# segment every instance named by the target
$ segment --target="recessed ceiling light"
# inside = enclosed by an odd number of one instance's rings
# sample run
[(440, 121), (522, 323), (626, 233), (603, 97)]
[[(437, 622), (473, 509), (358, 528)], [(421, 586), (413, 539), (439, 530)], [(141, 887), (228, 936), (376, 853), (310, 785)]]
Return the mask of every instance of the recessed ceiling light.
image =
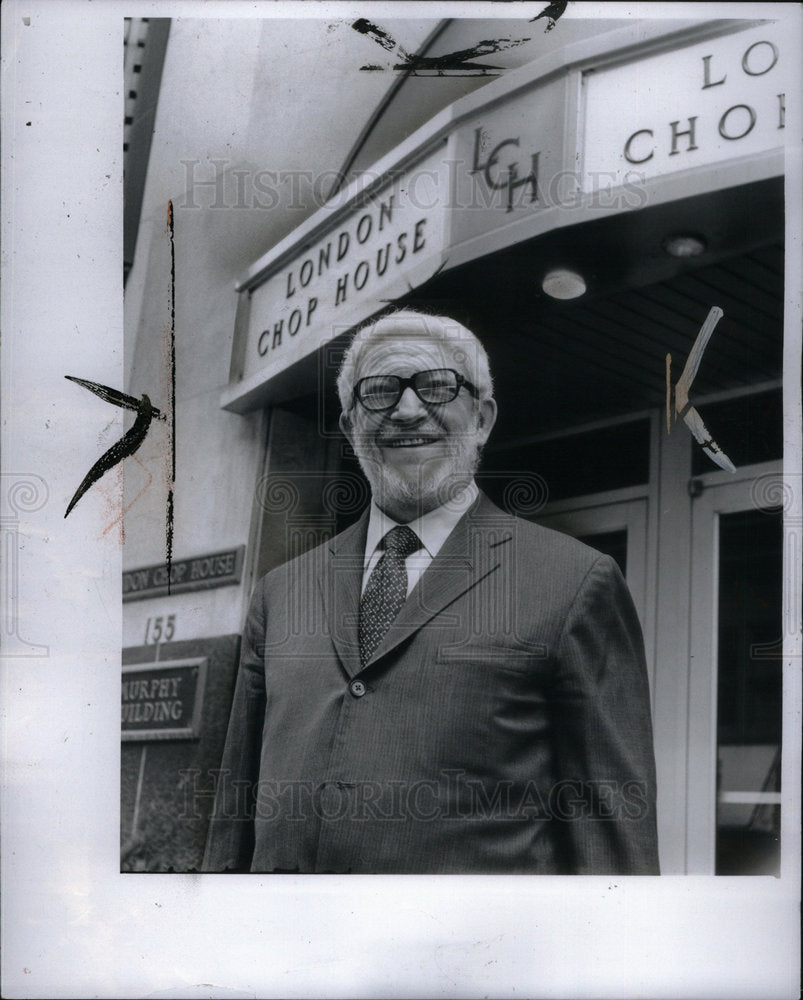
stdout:
[(575, 272), (563, 269), (557, 269), (547, 273), (542, 282), (542, 290), (551, 297), (565, 300), (572, 299), (582, 296), (586, 290), (585, 280)]
[(686, 234), (676, 234), (665, 238), (662, 245), (665, 251), (672, 256), (679, 258), (684, 258), (697, 256), (703, 253), (707, 248), (707, 244), (704, 238), (698, 235), (688, 233)]

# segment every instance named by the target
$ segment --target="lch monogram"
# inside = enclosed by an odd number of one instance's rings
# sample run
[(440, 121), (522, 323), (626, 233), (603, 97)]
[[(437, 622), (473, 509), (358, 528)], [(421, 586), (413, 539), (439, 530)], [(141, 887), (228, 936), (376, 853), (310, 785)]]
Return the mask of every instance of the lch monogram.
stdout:
[(515, 191), (522, 186), (530, 187), (530, 204), (538, 201), (537, 175), (540, 152), (530, 154), (530, 171), (524, 176), (519, 176), (519, 166), (517, 161), (510, 162), (505, 169), (497, 170), (500, 152), (507, 147), (520, 147), (519, 137), (505, 139), (497, 144), (491, 151), (484, 163), (481, 162), (483, 142), (483, 130), (481, 127), (474, 130), (474, 148), (471, 174), (482, 173), (486, 183), (491, 190), (507, 190), (507, 199), (506, 212), (511, 212), (513, 208)]

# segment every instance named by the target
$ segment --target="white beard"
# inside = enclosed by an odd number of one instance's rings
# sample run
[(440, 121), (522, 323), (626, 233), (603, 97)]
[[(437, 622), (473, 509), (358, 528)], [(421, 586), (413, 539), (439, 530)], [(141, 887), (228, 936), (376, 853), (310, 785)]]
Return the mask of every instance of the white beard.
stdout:
[(479, 464), (481, 450), (476, 433), (460, 435), (453, 443), (453, 449), (447, 457), (429, 461), (418, 467), (413, 474), (405, 476), (383, 462), (380, 450), (376, 444), (355, 437), (354, 450), (362, 470), (370, 485), (374, 501), (379, 508), (393, 516), (393, 510), (416, 511), (415, 517), (446, 504), (457, 497), (471, 481)]

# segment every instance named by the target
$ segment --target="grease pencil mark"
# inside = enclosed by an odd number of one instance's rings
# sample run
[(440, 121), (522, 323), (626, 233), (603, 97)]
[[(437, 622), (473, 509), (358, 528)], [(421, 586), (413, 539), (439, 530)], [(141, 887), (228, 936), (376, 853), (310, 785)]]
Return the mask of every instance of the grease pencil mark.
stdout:
[(144, 494), (151, 485), (153, 481), (153, 477), (146, 466), (134, 455), (132, 455), (133, 460), (145, 471), (147, 478), (145, 484), (136, 495), (111, 523), (105, 527), (101, 533), (103, 537), (119, 523), (123, 529), (123, 539), (124, 537), (124, 519), (127, 514)]
[(152, 419), (166, 419), (159, 410), (153, 407), (147, 393), (138, 399), (103, 385), (73, 376), (68, 375), (64, 377), (82, 386), (111, 404), (135, 411), (137, 415), (134, 424), (113, 446), (106, 451), (90, 469), (75, 492), (64, 514), (65, 519), (81, 498), (102, 476), (125, 458), (134, 454), (145, 439)]
[[(396, 42), (388, 32), (365, 18), (360, 18), (352, 23), (353, 30), (372, 38), (384, 49), (401, 59), (392, 68), (396, 71), (416, 76), (443, 75), (496, 76), (503, 67), (470, 61), (484, 56), (518, 46), (530, 41), (530, 37), (517, 39), (506, 38), (483, 40), (472, 47), (436, 56), (426, 56), (408, 52), (403, 46)], [(382, 66), (371, 64), (360, 67), (364, 71), (384, 70)]]
[[(85, 493), (104, 475), (127, 457), (133, 456), (142, 444), (154, 418), (168, 421), (170, 460), (166, 509), (166, 560), (168, 579), (168, 594), (170, 594), (170, 573), (172, 561), (174, 518), (174, 487), (176, 474), (175, 421), (176, 358), (175, 335), (175, 250), (173, 204), (168, 201), (167, 224), (170, 248), (170, 277), (169, 294), (170, 308), (169, 341), (170, 371), (169, 394), (169, 417), (153, 406), (148, 395), (144, 393), (140, 399), (107, 386), (71, 375), (65, 377), (92, 392), (107, 402), (135, 412), (136, 418), (131, 428), (95, 462), (76, 490), (64, 514), (65, 519)], [(141, 492), (104, 533), (121, 519), (139, 497)]]
[(547, 18), (547, 24), (545, 29), (545, 33), (550, 32), (555, 26), (558, 20), (564, 13), (568, 4), (567, 2), (552, 2), (535, 17), (531, 19), (531, 23), (536, 21), (543, 17)]
[(169, 432), (171, 466), (167, 498), (166, 521), (166, 562), (168, 586), (167, 593), (171, 592), (171, 574), (173, 539), (174, 499), (174, 487), (176, 475), (175, 421), (176, 357), (175, 334), (175, 256), (174, 217), (172, 200), (168, 201), (167, 221), (170, 249), (170, 328), (169, 332), (170, 342), (170, 411)]

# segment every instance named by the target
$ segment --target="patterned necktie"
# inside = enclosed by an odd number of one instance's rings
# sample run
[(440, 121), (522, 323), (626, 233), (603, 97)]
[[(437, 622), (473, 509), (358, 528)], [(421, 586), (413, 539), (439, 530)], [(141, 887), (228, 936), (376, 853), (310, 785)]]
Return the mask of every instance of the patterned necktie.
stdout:
[(399, 612), (406, 599), (408, 582), (405, 559), (421, 547), (420, 539), (410, 527), (402, 524), (390, 530), (384, 537), (381, 544), (385, 551), (371, 573), (360, 603), (359, 618), (359, 640), (361, 665), (368, 661)]

